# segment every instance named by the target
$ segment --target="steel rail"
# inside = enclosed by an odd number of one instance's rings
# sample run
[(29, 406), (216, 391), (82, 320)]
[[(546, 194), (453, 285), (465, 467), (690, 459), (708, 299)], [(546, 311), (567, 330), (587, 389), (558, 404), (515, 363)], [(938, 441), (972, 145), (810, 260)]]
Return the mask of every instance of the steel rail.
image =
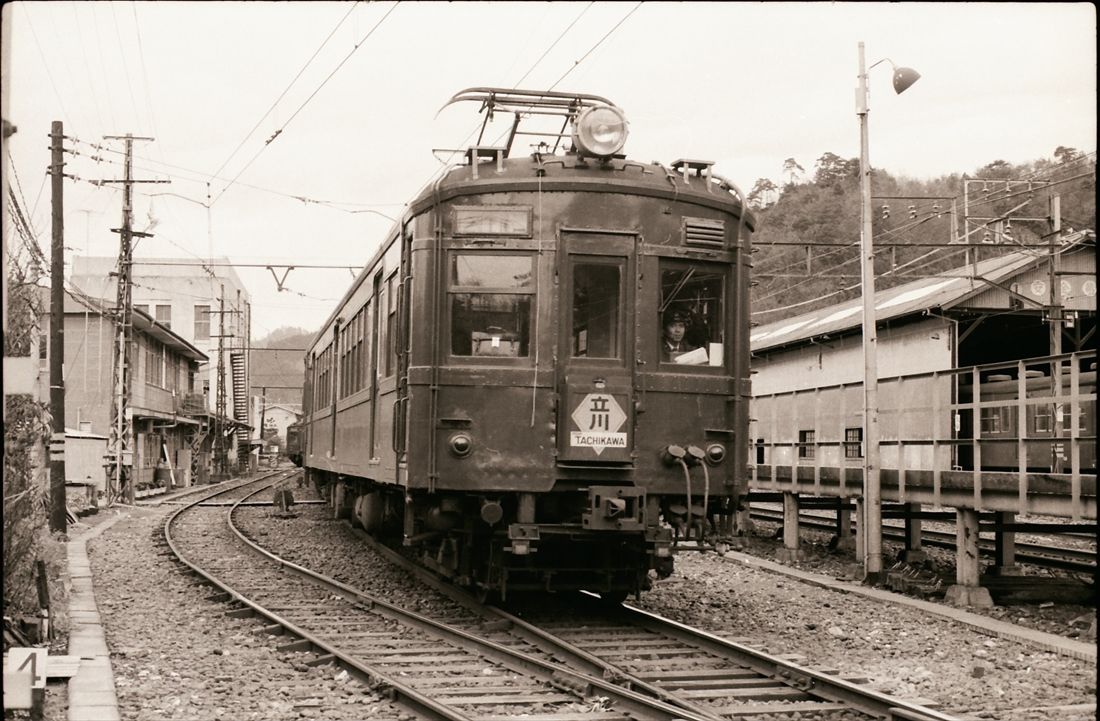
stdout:
[[(178, 509), (166, 521), (164, 528), (165, 539), (177, 558), (195, 574), (219, 589), (223, 600), (236, 602), (244, 610), (268, 620), (272, 624), (298, 637), (313, 650), (322, 652), (350, 674), (376, 691), (383, 693), (421, 716), (442, 721), (469, 721), (468, 717), (436, 702), (408, 686), (383, 674), (347, 655), (306, 630), (255, 603), (211, 573), (207, 572), (185, 558), (171, 536), (171, 525), (179, 516), (211, 498), (228, 493), (248, 484), (247, 482), (231, 488), (222, 489)], [(243, 501), (270, 488), (283, 479), (278, 479), (244, 497)], [(257, 483), (267, 480), (266, 476), (250, 482)], [(278, 475), (287, 471), (282, 471), (270, 475)]]
[[(617, 709), (639, 719), (702, 721), (713, 721), (713, 715), (694, 713), (598, 678), (579, 673), (564, 666), (548, 662), (402, 608), (286, 560), (264, 549), (247, 537), (230, 521), (231, 530), (248, 546), (290, 572), (325, 586), (344, 599), (378, 615), (398, 620), (407, 626), (424, 630), (458, 647), (475, 650), (479, 655), (564, 690), (586, 697), (598, 694), (612, 699)], [(278, 627), (302, 639), (297, 649), (308, 647), (329, 657), (376, 689), (382, 688), (418, 712), (431, 717), (451, 720), (468, 719), (466, 715), (441, 703), (341, 651), (311, 632), (261, 606), (218, 579), (184, 560), (187, 565), (222, 590), (223, 597), (241, 605), (241, 610), (270, 620), (271, 628)], [(267, 489), (261, 488), (239, 501), (237, 506)], [(172, 516), (183, 512), (185, 507)]]
[[(622, 608), (637, 615), (638, 625), (656, 633), (666, 635), (696, 648), (700, 647), (786, 685), (831, 701), (843, 703), (859, 711), (876, 715), (880, 718), (902, 721), (956, 721), (954, 717), (936, 712), (862, 687), (824, 673), (810, 670), (784, 659), (682, 625), (623, 603)], [(646, 680), (500, 608), (481, 604), (470, 594), (444, 581), (429, 570), (415, 564), (357, 528), (357, 535), (377, 551), (452, 600), (471, 610), (507, 622), (509, 631), (544, 651), (566, 659), (589, 673), (598, 673), (606, 678), (708, 718), (724, 718), (719, 714)]]
[(890, 696), (825, 673), (806, 668), (797, 664), (722, 638), (624, 603), (621, 610), (637, 626), (705, 650), (813, 695), (849, 706), (854, 709), (885, 720), (926, 721), (959, 721), (955, 717)]
[[(1083, 550), (1022, 542), (1016, 542), (1016, 560), (1043, 567), (1091, 574), (1097, 570), (1097, 553)], [(956, 544), (955, 534), (951, 532), (921, 529), (921, 544), (944, 548), (954, 548)], [(836, 524), (823, 516), (799, 514), (799, 526), (813, 529), (835, 531)], [(751, 517), (772, 522), (782, 522), (782, 511), (766, 509), (755, 509), (750, 512)], [(883, 525), (883, 537), (895, 541), (905, 542), (905, 531), (895, 526)], [(979, 552), (985, 556), (995, 556), (994, 540), (978, 538)]]
[(477, 615), (502, 624), (505, 630), (542, 651), (562, 660), (586, 674), (607, 680), (626, 689), (638, 692), (710, 719), (719, 721), (723, 718), (711, 710), (644, 680), (500, 608), (482, 603), (472, 594), (446, 581), (430, 570), (412, 562), (393, 549), (381, 543), (361, 529), (351, 526), (352, 530), (366, 545), (437, 592)]

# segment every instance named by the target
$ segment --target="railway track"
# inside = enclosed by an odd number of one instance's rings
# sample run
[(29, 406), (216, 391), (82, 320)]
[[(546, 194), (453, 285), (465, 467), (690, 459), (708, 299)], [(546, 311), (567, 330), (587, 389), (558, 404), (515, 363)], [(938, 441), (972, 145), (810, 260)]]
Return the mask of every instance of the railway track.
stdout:
[(584, 675), (545, 660), (539, 651), (506, 645), (461, 629), (479, 620), (460, 614), (438, 619), (410, 611), (273, 556), (245, 539), (225, 517), (226, 509), (215, 497), (232, 496), (239, 504), (269, 489), (288, 476), (284, 473), (269, 479), (223, 489), (178, 509), (164, 524), (165, 543), (189, 570), (219, 589), (219, 596), (231, 606), (229, 614), (239, 617), (256, 616), (264, 620), (262, 632), (296, 636), (280, 650), (314, 652), (310, 665), (336, 663), (376, 692), (383, 693), (419, 718), (456, 720), (501, 721), (519, 716), (532, 721), (558, 721), (650, 719), (687, 719), (701, 721), (706, 718), (601, 679)]
[(891, 719), (915, 721), (943, 720), (954, 718), (930, 708), (873, 691), (854, 680), (800, 666), (795, 658), (770, 654), (747, 645), (691, 628), (630, 606), (605, 603), (594, 595), (540, 597), (510, 610), (485, 605), (359, 531), (359, 537), (389, 559), (482, 619), (479, 625), (495, 629), (494, 635), (502, 644), (520, 640), (560, 662), (595, 677), (601, 677), (683, 709), (683, 718), (702, 717), (710, 720), (751, 718), (784, 719)]
[[(1095, 573), (1097, 555), (1095, 551), (1016, 541), (1016, 560), (1042, 567), (1082, 573)], [(956, 547), (956, 536), (954, 532), (938, 531), (922, 528), (921, 541), (923, 545), (952, 549)], [(836, 533), (836, 524), (834, 519), (814, 514), (799, 514), (799, 527)], [(783, 523), (783, 512), (778, 510), (754, 508), (749, 515), (754, 519), (777, 523)], [(904, 544), (904, 528), (883, 524), (883, 539)], [(994, 541), (987, 539), (978, 539), (979, 552), (985, 557), (995, 557)]]
[(261, 480), (221, 489), (178, 509), (164, 524), (164, 541), (185, 567), (219, 589), (218, 596), (230, 605), (229, 615), (262, 618), (261, 632), (294, 636), (281, 650), (314, 653), (308, 665), (334, 664), (420, 718), (495, 721), (521, 717), (535, 721), (658, 719), (708, 721), (766, 715), (768, 719), (892, 719), (912, 721), (948, 721), (951, 716), (877, 693), (853, 683), (626, 606), (614, 606), (586, 596), (567, 599), (569, 620), (562, 623), (564, 607), (527, 609), (528, 619), (480, 604), (471, 596), (434, 581), (455, 603), (434, 608), (431, 617), (403, 608), (282, 559), (249, 540), (233, 525), (233, 511), (291, 476), (284, 471)]

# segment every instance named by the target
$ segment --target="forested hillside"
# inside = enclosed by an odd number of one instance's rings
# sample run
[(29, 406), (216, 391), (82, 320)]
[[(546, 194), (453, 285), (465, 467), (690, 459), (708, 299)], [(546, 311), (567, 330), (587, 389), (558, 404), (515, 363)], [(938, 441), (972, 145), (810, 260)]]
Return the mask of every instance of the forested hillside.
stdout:
[[(984, 244), (977, 254), (984, 259), (1023, 245), (1047, 242), (1048, 196), (1060, 194), (1063, 229), (1095, 229), (1095, 152), (1086, 154), (1059, 145), (1052, 157), (1016, 166), (998, 159), (976, 170), (927, 180), (895, 177), (880, 168), (872, 171), (873, 236), (876, 250), (876, 288), (887, 288), (964, 264), (967, 252), (957, 244), (969, 229), (971, 242)], [(816, 160), (811, 177), (792, 157), (784, 161), (782, 185), (766, 178), (758, 179), (748, 197), (758, 216), (754, 261), (753, 318), (756, 323), (768, 323), (859, 296), (860, 183), (858, 158), (845, 159), (828, 152)]]
[[(253, 386), (252, 395), (258, 395), (263, 391), (268, 403), (281, 403), (300, 404), (302, 400), (301, 388), (304, 375), (304, 350), (315, 332), (293, 327), (282, 327), (265, 337), (252, 342), (253, 349), (251, 356), (251, 381)], [(261, 348), (273, 350), (254, 350)]]

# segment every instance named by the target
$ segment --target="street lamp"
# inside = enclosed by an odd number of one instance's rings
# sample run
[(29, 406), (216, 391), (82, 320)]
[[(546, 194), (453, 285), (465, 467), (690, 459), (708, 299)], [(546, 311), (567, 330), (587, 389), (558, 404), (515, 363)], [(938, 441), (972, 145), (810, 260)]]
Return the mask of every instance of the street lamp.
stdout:
[[(862, 343), (864, 362), (864, 429), (863, 478), (864, 512), (861, 520), (864, 540), (864, 564), (865, 582), (880, 583), (883, 579), (883, 566), (881, 537), (882, 521), (878, 411), (877, 335), (875, 315), (874, 258), (872, 229), (871, 182), (868, 146), (868, 69), (865, 69), (864, 42), (859, 42), (859, 68), (857, 96), (857, 113), (860, 123), (861, 240)], [(893, 87), (899, 95), (919, 79), (920, 74), (910, 68), (897, 68), (888, 58), (874, 63), (871, 68), (885, 61), (894, 68)]]

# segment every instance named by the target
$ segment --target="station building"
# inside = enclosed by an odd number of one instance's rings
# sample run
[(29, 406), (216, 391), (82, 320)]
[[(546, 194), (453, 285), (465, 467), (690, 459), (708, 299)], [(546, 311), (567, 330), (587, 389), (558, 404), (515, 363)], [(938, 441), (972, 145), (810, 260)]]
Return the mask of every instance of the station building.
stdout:
[[(1095, 234), (1084, 231), (1065, 235), (1054, 256), (1044, 248), (1009, 251), (930, 277), (876, 292), (879, 446), (883, 502), (1012, 514), (1039, 513), (1075, 519), (1096, 519), (1095, 464), (1095, 333), (1096, 311)], [(862, 297), (757, 327), (751, 335), (753, 380), (750, 439), (753, 445), (750, 488), (756, 493), (783, 493), (860, 500), (864, 459)], [(919, 546), (919, 533), (909, 541)], [(1052, 295), (1051, 279), (1059, 284)]]

